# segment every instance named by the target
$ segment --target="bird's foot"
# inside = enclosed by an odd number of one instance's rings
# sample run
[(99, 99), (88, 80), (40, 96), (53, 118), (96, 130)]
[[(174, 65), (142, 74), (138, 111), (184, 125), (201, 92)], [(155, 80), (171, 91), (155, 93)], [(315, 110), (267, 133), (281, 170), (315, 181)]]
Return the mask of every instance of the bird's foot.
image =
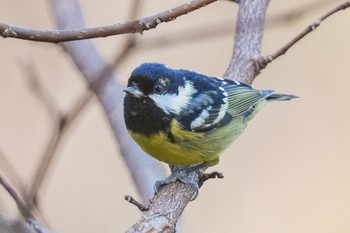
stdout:
[(158, 193), (162, 186), (179, 181), (185, 184), (189, 184), (195, 191), (194, 195), (192, 196), (191, 201), (196, 199), (198, 195), (199, 191), (199, 187), (198, 182), (196, 176), (190, 176), (191, 171), (192, 172), (198, 172), (198, 176), (200, 173), (200, 169), (202, 169), (206, 168), (206, 164), (198, 164), (196, 165), (183, 167), (185, 166), (170, 166), (172, 173), (171, 175), (162, 180), (157, 181), (155, 184), (154, 189), (155, 193)]

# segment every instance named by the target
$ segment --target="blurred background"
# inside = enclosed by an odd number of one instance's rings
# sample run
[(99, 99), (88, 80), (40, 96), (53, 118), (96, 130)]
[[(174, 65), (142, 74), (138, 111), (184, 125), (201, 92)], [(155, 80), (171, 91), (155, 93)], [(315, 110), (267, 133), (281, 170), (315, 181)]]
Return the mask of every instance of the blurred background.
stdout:
[[(271, 103), (252, 121), (246, 131), (221, 157), (221, 163), (211, 170), (222, 171), (226, 177), (222, 180), (208, 181), (200, 191), (199, 197), (186, 208), (182, 220), (183, 232), (297, 233), (350, 233), (350, 112), (349, 108), (350, 64), (350, 9), (340, 12), (323, 22), (319, 28), (304, 38), (283, 56), (274, 61), (258, 76), (253, 85), (260, 89), (273, 89), (279, 92), (298, 95), (302, 98), (289, 102)], [(56, 232), (74, 233), (79, 232), (122, 232), (139, 219), (140, 212), (124, 200), (125, 193), (137, 197), (137, 193), (122, 159), (104, 114), (97, 100), (93, 99), (83, 111), (64, 139), (39, 195), (41, 212), (39, 218)], [(11, 39), (0, 40), (0, 173), (10, 181), (21, 193), (31, 182), (52, 132), (51, 118), (42, 103), (28, 86), (28, 63), (44, 88), (54, 100), (61, 112), (68, 112), (74, 102), (86, 91), (86, 83), (61, 47), (51, 44)], [(125, 84), (131, 71), (142, 62), (152, 61), (165, 63), (172, 67), (192, 69), (213, 76), (221, 76), (228, 65), (232, 50), (235, 19), (238, 8), (236, 4), (228, 1), (220, 1), (137, 36), (140, 43), (134, 52), (120, 63), (116, 70), (120, 82)], [(272, 1), (269, 6), (263, 44), (263, 54), (270, 54), (282, 46), (315, 20), (342, 2), (337, 0), (327, 1), (298, 1)], [(49, 1), (37, 1), (0, 0), (2, 11), (0, 21), (29, 28), (47, 29), (56, 28)], [(81, 0), (87, 26), (97, 26), (123, 22), (128, 19), (130, 0), (113, 0), (95, 1)], [(121, 51), (127, 37), (125, 35), (93, 40), (106, 61), (112, 63), (116, 56)], [(140, 17), (148, 16), (185, 2), (155, 0), (142, 3)], [(13, 201), (4, 190), (0, 188), (0, 212), (11, 217), (19, 216)], [(293, 17), (283, 17), (290, 12), (298, 13)]]

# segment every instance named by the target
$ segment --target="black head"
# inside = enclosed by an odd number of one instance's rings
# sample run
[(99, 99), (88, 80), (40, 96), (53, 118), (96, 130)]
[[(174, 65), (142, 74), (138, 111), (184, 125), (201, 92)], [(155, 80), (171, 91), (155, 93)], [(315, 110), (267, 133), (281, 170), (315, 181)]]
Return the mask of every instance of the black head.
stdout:
[[(137, 93), (144, 97), (148, 96), (152, 94), (158, 94), (171, 93), (178, 94), (178, 85), (182, 86), (184, 84), (184, 80), (176, 76), (178, 76), (176, 72), (162, 64), (156, 63), (144, 63), (138, 67), (132, 72), (130, 77), (128, 83), (126, 91), (129, 94), (133, 94), (131, 90), (137, 90), (136, 94)], [(130, 90), (130, 92), (127, 91)]]
[(165, 111), (161, 106), (156, 104), (157, 96), (161, 103), (165, 103), (162, 98), (159, 97), (175, 95), (178, 93), (178, 85), (181, 85), (185, 81), (176, 78), (176, 72), (166, 67), (165, 65), (156, 63), (145, 63), (136, 68), (131, 74), (130, 79), (129, 77), (127, 88), (125, 89), (126, 95), (124, 101), (124, 116), (127, 127), (130, 130), (137, 133), (141, 133), (148, 136), (160, 131), (167, 132), (169, 128), (172, 117), (171, 113), (169, 111)]

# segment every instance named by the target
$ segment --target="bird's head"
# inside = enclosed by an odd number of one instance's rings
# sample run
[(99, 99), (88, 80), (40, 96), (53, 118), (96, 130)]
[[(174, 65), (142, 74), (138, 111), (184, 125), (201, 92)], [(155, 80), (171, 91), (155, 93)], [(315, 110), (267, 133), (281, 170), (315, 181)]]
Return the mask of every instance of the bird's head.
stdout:
[(151, 101), (168, 115), (173, 114), (179, 114), (189, 103), (193, 95), (197, 93), (197, 90), (194, 86), (192, 81), (188, 78), (189, 74), (184, 73), (190, 71), (182, 70), (177, 70), (171, 69), (162, 64), (156, 63), (144, 63), (135, 69), (130, 76), (127, 87), (125, 90), (127, 97), (132, 99), (146, 102), (147, 101)]

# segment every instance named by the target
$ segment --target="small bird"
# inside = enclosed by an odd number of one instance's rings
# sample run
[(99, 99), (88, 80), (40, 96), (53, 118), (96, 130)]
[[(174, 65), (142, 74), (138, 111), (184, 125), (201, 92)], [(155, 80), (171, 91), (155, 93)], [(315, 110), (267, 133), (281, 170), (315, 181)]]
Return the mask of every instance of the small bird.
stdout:
[[(124, 115), (126, 126), (130, 135), (141, 147), (147, 153), (157, 159), (171, 165), (201, 165), (198, 167), (208, 167), (219, 163), (219, 155), (236, 139), (241, 135), (248, 123), (265, 104), (266, 102), (276, 100), (288, 100), (298, 97), (293, 95), (276, 94), (271, 90), (257, 90), (246, 84), (231, 80), (213, 77), (209, 77), (199, 73), (183, 69), (172, 69), (162, 64), (156, 63), (144, 63), (133, 71), (128, 81), (124, 103)], [(173, 177), (167, 181), (156, 185), (156, 191), (161, 185), (177, 180)]]
[(211, 167), (219, 162), (219, 156), (245, 129), (248, 121), (252, 119), (266, 102), (274, 100), (289, 100), (297, 97), (293, 95), (276, 94), (271, 90), (257, 90), (246, 84), (231, 80), (206, 76), (199, 73), (183, 69), (172, 69), (162, 64), (156, 63), (144, 63), (133, 71), (128, 81), (124, 103), (124, 116), (127, 129), (131, 136), (141, 147), (145, 152), (159, 160), (171, 165), (190, 165), (203, 163)]

